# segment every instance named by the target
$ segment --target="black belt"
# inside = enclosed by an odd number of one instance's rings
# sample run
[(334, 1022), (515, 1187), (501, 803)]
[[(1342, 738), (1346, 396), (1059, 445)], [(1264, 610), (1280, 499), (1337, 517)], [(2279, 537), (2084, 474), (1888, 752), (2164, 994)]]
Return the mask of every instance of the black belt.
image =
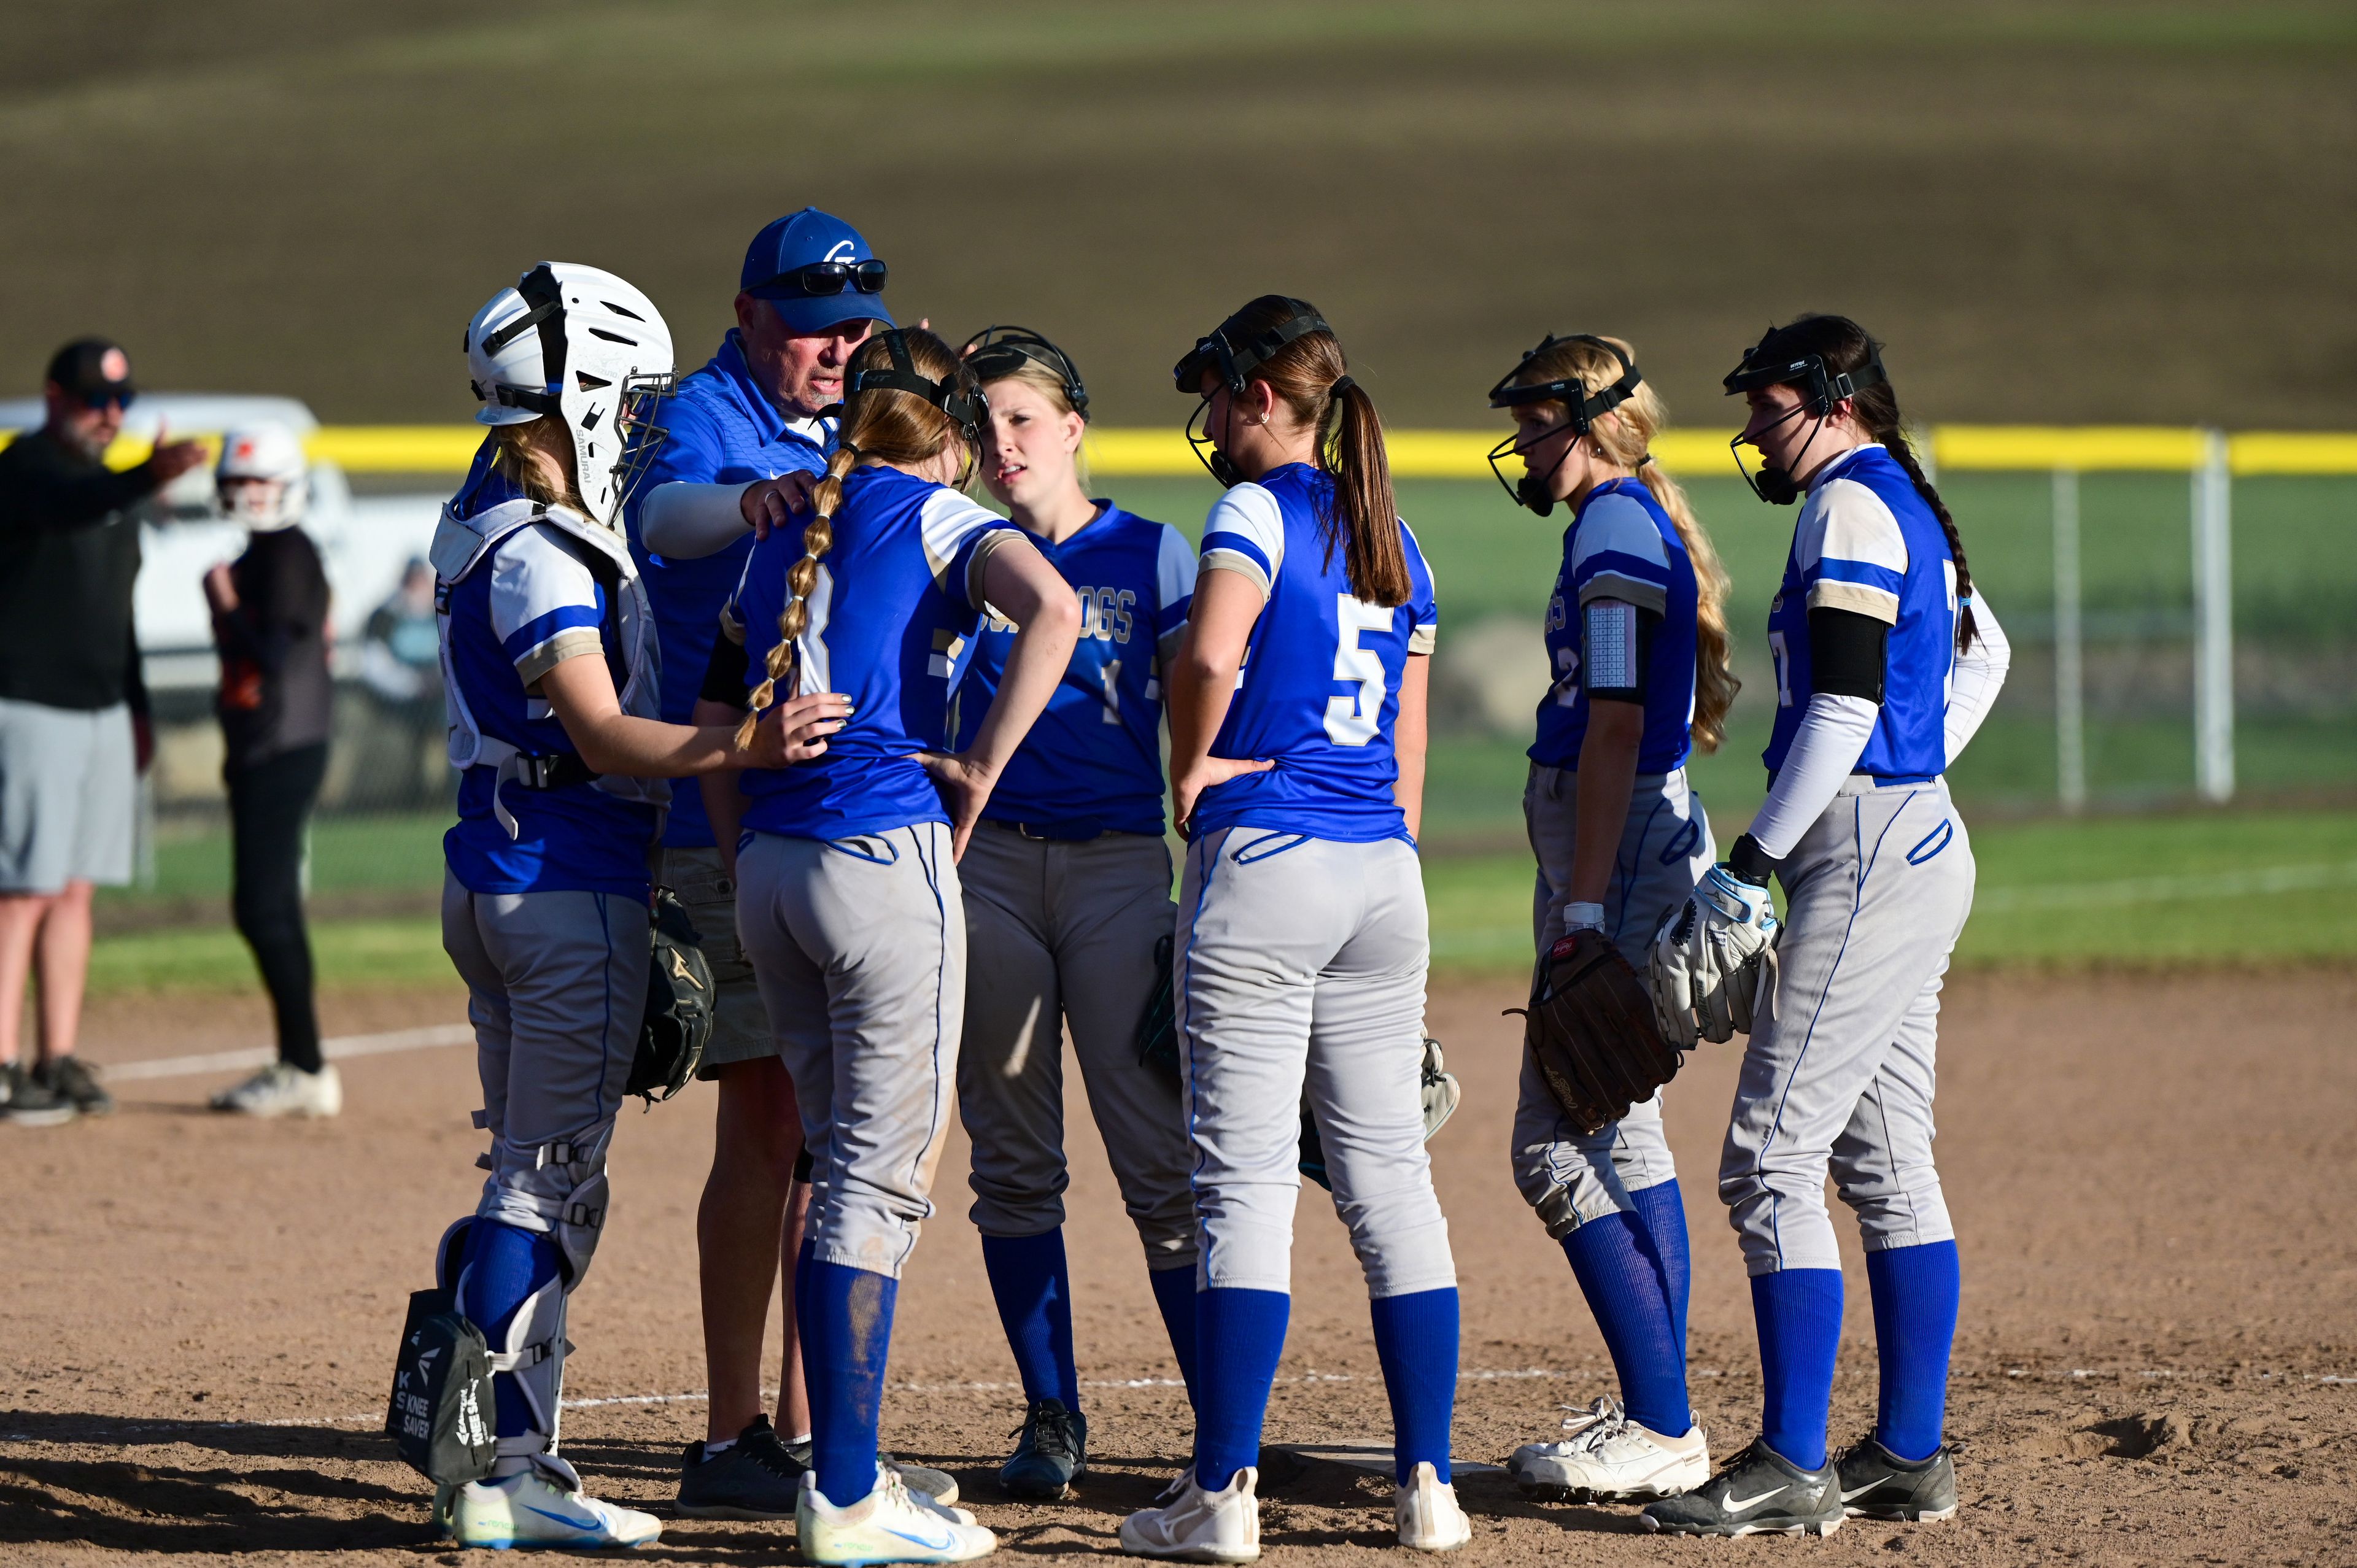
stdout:
[(1107, 829), (1080, 832), (1065, 828), (1042, 828), (1031, 824), (985, 818), (982, 821), (986, 825), (1036, 842), (1073, 843), (1092, 842), (1097, 839), (1112, 835), (1119, 830)]
[(592, 782), (602, 776), (589, 768), (576, 753), (528, 754), (518, 752), (515, 757), (516, 771), (513, 781), (527, 789), (547, 790)]

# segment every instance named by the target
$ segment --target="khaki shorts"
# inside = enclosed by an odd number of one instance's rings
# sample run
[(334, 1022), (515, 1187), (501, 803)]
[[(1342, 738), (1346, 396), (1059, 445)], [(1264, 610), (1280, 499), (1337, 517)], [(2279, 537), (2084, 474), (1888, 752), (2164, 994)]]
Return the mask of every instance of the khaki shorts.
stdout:
[(718, 1078), (718, 1069), (732, 1063), (778, 1055), (778, 1047), (751, 968), (741, 949), (737, 921), (735, 884), (725, 872), (716, 848), (664, 848), (662, 860), (662, 882), (676, 893), (699, 932), (717, 993), (714, 1030), (696, 1076), (707, 1081)]

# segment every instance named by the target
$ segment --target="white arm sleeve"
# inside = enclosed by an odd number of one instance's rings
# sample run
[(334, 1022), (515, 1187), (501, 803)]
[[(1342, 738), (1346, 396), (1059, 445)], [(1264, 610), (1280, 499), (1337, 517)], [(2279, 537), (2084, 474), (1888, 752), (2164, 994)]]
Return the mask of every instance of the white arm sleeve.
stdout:
[(1880, 713), (1878, 704), (1864, 697), (1819, 693), (1813, 694), (1773, 784), (1748, 832), (1770, 858), (1780, 861), (1792, 851), (1800, 837), (1833, 802), (1841, 785), (1854, 770)]
[(684, 560), (710, 556), (752, 532), (742, 517), (741, 497), (750, 484), (708, 484), (672, 481), (654, 488), (640, 505), (640, 518), (641, 540), (648, 553)]
[(1973, 738), (2001, 690), (2009, 669), (2010, 650), (2005, 633), (1984, 596), (1976, 589), (1972, 602), (1976, 633), (1972, 647), (1956, 657), (1944, 721), (1945, 757), (1952, 767)]

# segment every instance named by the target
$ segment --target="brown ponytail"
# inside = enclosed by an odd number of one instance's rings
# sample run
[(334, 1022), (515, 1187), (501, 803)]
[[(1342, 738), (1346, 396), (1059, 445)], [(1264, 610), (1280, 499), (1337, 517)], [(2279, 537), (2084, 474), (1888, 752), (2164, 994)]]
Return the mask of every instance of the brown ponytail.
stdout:
[[(1689, 731), (1697, 751), (1714, 753), (1724, 739), (1724, 720), (1742, 684), (1731, 670), (1731, 640), (1725, 611), (1729, 582), (1711, 540), (1682, 487), (1648, 456), (1651, 443), (1668, 424), (1666, 408), (1650, 382), (1641, 381), (1628, 400), (1593, 420), (1587, 436), (1598, 455), (1615, 465), (1633, 469), (1674, 525), (1694, 572), (1697, 587), (1695, 714)], [(1526, 360), (1513, 379), (1516, 385), (1529, 385), (1577, 377), (1588, 396), (1618, 381), (1623, 367), (1598, 344), (1573, 338), (1555, 342)], [(1626, 341), (1605, 338), (1634, 364), (1635, 351)]]
[[(1380, 607), (1395, 607), (1407, 602), (1413, 590), (1380, 417), (1369, 394), (1350, 377), (1344, 353), (1331, 331), (1313, 331), (1296, 338), (1270, 354), (1250, 372), (1251, 380), (1265, 381), (1297, 423), (1318, 432), (1318, 465), (1334, 478), (1332, 507), (1318, 520), (1329, 564), (1339, 537), (1353, 596)], [(1225, 326), (1241, 341), (1291, 319), (1297, 301), (1273, 295), (1259, 297), (1235, 314)]]
[[(750, 694), (748, 714), (735, 734), (737, 749), (748, 749), (758, 720), (794, 670), (796, 642), (808, 627), (808, 597), (815, 587), (820, 561), (834, 543), (833, 519), (841, 507), (844, 478), (858, 465), (884, 463), (915, 464), (931, 461), (952, 442), (963, 440), (958, 426), (939, 408), (915, 393), (893, 387), (846, 392), (840, 419), (837, 447), (812, 494), (813, 517), (802, 532), (803, 554), (787, 570), (787, 596), (777, 620), (780, 639), (765, 654), (764, 678)], [(899, 333), (913, 370), (931, 380), (953, 382), (960, 391), (974, 391), (973, 374), (937, 335), (920, 328)], [(856, 387), (859, 371), (889, 366), (889, 349), (880, 335), (863, 343), (845, 366), (846, 387)]]
[[(1939, 522), (1954, 564), (1960, 604), (1956, 629), (1957, 651), (1968, 650), (1976, 635), (1970, 572), (1956, 523), (1921, 467), (1903, 427), (1895, 392), (1887, 379), (1855, 393), (1851, 403), (1856, 419), (1875, 441), (1883, 445), (1910, 479), (1913, 489)], [(1855, 321), (1836, 315), (1806, 315), (1770, 334), (1753, 353), (1759, 359), (1787, 355), (1795, 360), (1812, 352), (1821, 357), (1828, 373), (1854, 372), (1878, 355), (1881, 347)]]

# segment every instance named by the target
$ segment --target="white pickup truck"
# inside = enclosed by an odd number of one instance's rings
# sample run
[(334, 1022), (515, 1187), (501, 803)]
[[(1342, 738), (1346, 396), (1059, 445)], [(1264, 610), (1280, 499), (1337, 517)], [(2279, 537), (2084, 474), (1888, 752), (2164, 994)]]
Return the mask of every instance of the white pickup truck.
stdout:
[[(210, 566), (231, 559), (244, 548), (246, 532), (216, 513), (211, 469), (206, 466), (175, 481), (142, 526), (143, 564), (135, 596), (135, 620), (148, 685), (156, 694), (213, 688), (219, 676), (201, 579)], [(320, 550), (332, 595), (337, 674), (356, 674), (362, 630), (371, 614), (394, 592), (410, 560), (425, 556), (438, 512), (441, 493), (354, 497), (340, 467), (315, 459), (305, 528)], [(248, 395), (143, 392), (125, 413), (124, 436), (142, 446), (151, 443), (160, 424), (173, 435), (211, 435), (241, 424), (277, 423), (307, 436), (318, 424), (306, 405), (293, 399)], [(40, 424), (44, 413), (38, 400), (0, 401), (0, 431), (20, 431)]]

